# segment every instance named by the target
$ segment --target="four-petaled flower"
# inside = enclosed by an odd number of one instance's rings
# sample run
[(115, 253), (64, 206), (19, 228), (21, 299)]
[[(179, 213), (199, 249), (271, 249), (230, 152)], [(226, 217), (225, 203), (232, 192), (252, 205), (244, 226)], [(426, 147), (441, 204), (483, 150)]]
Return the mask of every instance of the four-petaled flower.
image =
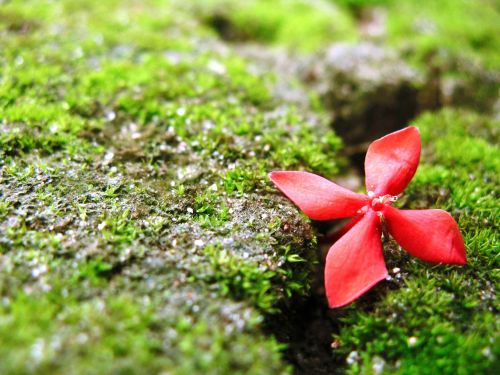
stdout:
[(365, 180), (367, 195), (355, 193), (314, 174), (298, 171), (276, 171), (271, 173), (270, 177), (274, 184), (310, 218), (316, 220), (327, 220), (350, 217), (354, 217), (342, 231), (343, 235), (329, 250), (326, 260), (325, 271), (325, 288), (329, 306), (333, 308), (348, 304), (360, 296), (388, 275), (383, 256), (381, 238), (381, 230), (383, 225), (396, 241), (409, 253), (425, 261), (436, 263), (466, 264), (465, 246), (457, 224), (448, 212), (437, 209), (415, 210), (400, 210), (391, 206), (413, 177), (419, 162), (421, 145), (419, 130), (415, 127), (407, 127), (376, 140), (369, 146), (365, 160)]

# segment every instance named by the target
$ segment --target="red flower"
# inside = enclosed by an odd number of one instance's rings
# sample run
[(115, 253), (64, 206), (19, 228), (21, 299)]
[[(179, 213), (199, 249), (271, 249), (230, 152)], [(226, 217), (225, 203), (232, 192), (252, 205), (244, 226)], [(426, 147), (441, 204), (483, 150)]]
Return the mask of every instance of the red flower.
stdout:
[(328, 303), (331, 308), (343, 306), (352, 302), (388, 275), (382, 251), (381, 234), (382, 222), (396, 241), (409, 253), (425, 261), (436, 263), (466, 264), (465, 247), (458, 226), (450, 214), (445, 211), (436, 209), (422, 210), (399, 210), (391, 206), (413, 177), (419, 162), (421, 145), (419, 130), (415, 127), (408, 127), (376, 140), (370, 145), (365, 158), (365, 180), (367, 195), (355, 193), (337, 185), (320, 176), (305, 172), (295, 171), (276, 171), (271, 173), (270, 177), (274, 184), (309, 217), (316, 220), (327, 220), (350, 217), (354, 217), (342, 231), (343, 235), (329, 250), (326, 260), (325, 273), (325, 286)]

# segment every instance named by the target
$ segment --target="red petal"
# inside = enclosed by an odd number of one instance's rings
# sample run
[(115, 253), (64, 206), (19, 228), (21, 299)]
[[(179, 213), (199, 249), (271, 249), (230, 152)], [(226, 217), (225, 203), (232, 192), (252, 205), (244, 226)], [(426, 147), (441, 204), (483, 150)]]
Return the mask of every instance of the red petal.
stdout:
[(449, 213), (445, 211), (436, 209), (422, 210), (399, 210), (388, 205), (384, 210), (384, 214), (389, 232), (400, 245), (412, 255), (426, 261), (435, 263), (466, 264), (466, 255), (464, 243), (459, 229), (457, 224)]
[(358, 210), (368, 202), (368, 198), (364, 195), (358, 194), (339, 186), (328, 180), (320, 176), (308, 172), (290, 171), (276, 171), (269, 174), (274, 184), (309, 217), (316, 220), (328, 220), (354, 216)]
[(332, 234), (322, 239), (321, 243), (331, 243), (335, 242), (344, 235), (357, 223), (363, 218), (365, 214), (364, 213), (360, 213), (351, 219), (338, 230)]
[(339, 307), (348, 304), (357, 298), (387, 276), (387, 271), (383, 257), (382, 248), (378, 226), (379, 218), (375, 213), (369, 212), (349, 231), (334, 244), (330, 249), (326, 259), (325, 274), (325, 288), (330, 308)]
[(372, 191), (378, 196), (387, 194), (394, 195), (398, 195), (404, 190), (415, 174), (419, 162), (421, 146), (420, 137), (418, 128), (412, 126), (387, 135), (371, 143), (368, 149), (365, 160), (365, 181), (367, 191)]

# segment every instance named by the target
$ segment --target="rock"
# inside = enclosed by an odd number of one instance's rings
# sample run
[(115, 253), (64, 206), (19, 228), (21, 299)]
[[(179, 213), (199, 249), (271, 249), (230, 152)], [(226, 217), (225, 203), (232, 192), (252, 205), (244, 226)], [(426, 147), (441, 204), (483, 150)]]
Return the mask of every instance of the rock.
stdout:
[(498, 114), (500, 75), (499, 71), (488, 68), (473, 60), (462, 56), (451, 56), (442, 52), (440, 57), (435, 57), (435, 61), (430, 62), (440, 71), (442, 103), (446, 106), (462, 107), (477, 111)]
[(363, 143), (405, 126), (410, 119), (414, 117), (418, 110), (418, 102), (419, 88), (422, 84), (422, 76), (403, 61), (396, 51), (370, 43), (361, 43), (354, 45), (343, 43), (338, 43), (331, 46), (318, 56), (312, 63), (310, 68), (305, 70), (304, 75), (305, 80), (310, 82), (319, 93), (326, 108), (330, 111), (332, 126), (348, 145)]

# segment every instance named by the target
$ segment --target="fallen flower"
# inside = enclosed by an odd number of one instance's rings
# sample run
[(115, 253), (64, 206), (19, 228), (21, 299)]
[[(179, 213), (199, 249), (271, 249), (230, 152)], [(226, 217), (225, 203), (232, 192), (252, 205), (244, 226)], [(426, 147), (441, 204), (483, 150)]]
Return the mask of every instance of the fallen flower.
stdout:
[(365, 183), (368, 195), (359, 194), (348, 190), (322, 177), (311, 173), (298, 171), (276, 171), (271, 173), (270, 177), (274, 184), (308, 216), (316, 220), (327, 220), (350, 217), (354, 217), (341, 231), (343, 235), (330, 248), (326, 259), (325, 272), (325, 288), (330, 308), (340, 307), (352, 302), (388, 275), (383, 256), (381, 238), (381, 228), (384, 224), (392, 237), (410, 254), (428, 262), (454, 264), (466, 264), (465, 246), (457, 224), (449, 213), (440, 209), (417, 210), (400, 210), (391, 206), (413, 177), (419, 162), (421, 146), (419, 130), (415, 127), (407, 127), (376, 140), (369, 146), (365, 160)]

